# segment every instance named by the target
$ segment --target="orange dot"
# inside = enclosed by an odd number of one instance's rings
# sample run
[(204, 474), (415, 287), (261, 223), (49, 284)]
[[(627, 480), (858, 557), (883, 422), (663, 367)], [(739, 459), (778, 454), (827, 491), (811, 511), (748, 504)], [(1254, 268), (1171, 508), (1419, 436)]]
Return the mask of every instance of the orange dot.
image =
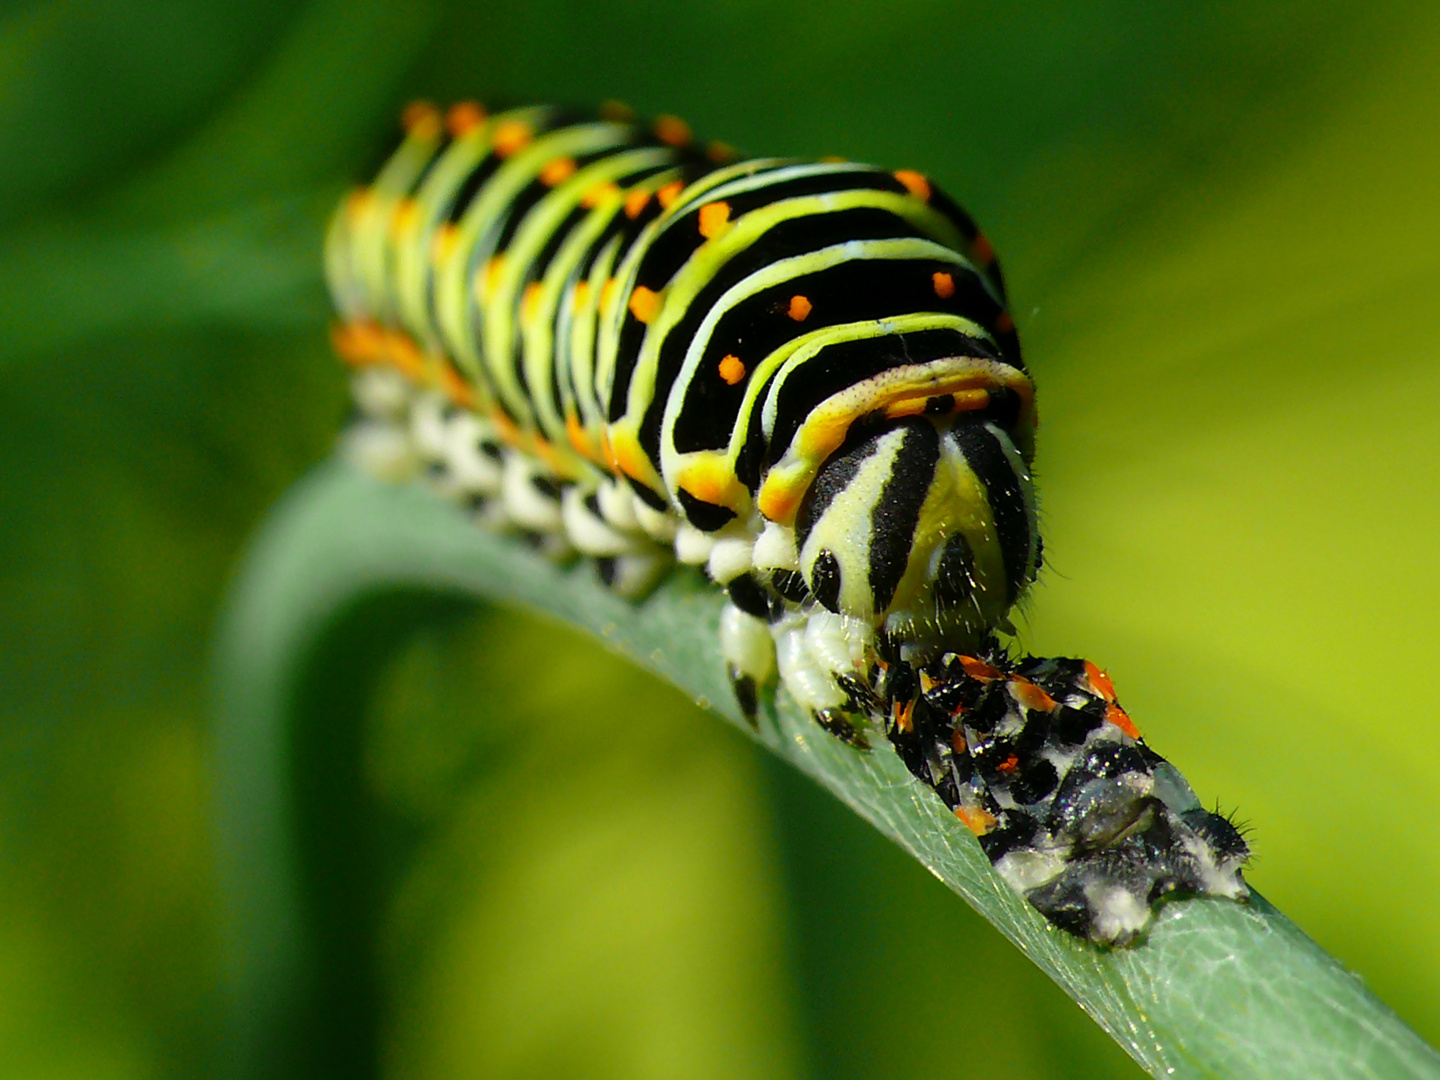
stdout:
[(977, 836), (983, 836), (990, 832), (998, 822), (997, 818), (981, 807), (969, 808), (962, 806), (956, 808), (955, 813), (958, 819)]
[(932, 274), (932, 283), (935, 294), (941, 299), (948, 299), (954, 295), (955, 287), (953, 276), (948, 273), (938, 271)]
[(637, 188), (628, 193), (624, 202), (624, 211), (627, 217), (632, 220), (636, 219), (650, 201), (651, 193), (643, 188)]
[(619, 192), (618, 186), (612, 182), (602, 182), (588, 189), (582, 197), (581, 202), (582, 207), (589, 209), (598, 205), (607, 198)]
[(901, 732), (908, 734), (913, 731), (913, 724), (912, 720), (914, 705), (914, 700), (895, 703), (894, 714), (896, 725)]
[(1087, 660), (1084, 665), (1086, 677), (1092, 690), (1108, 702), (1114, 702), (1118, 697), (1112, 680), (1108, 674), (1092, 662)]
[(629, 309), (637, 320), (647, 325), (652, 322), (660, 310), (661, 300), (656, 292), (643, 286), (637, 286), (633, 291), (629, 300)]
[(723, 164), (735, 160), (738, 156), (738, 151), (732, 145), (719, 141), (710, 141), (706, 146), (705, 152), (708, 159), (717, 164)]
[(996, 766), (997, 771), (1006, 774), (1014, 773), (1018, 768), (1019, 762), (1018, 756), (1012, 753), (1003, 761)]
[(734, 386), (743, 380), (746, 374), (745, 364), (736, 355), (728, 354), (720, 361), (718, 371), (723, 381), (729, 385)]
[(621, 101), (611, 99), (604, 102), (599, 106), (598, 114), (603, 119), (615, 122), (627, 122), (634, 119), (635, 113), (632, 107)]
[(786, 313), (791, 320), (798, 322), (802, 322), (806, 319), (813, 309), (811, 302), (804, 295), (796, 295), (791, 297)]
[(700, 208), (698, 215), (698, 228), (701, 235), (707, 239), (714, 239), (724, 231), (729, 222), (730, 208), (727, 202), (717, 201), (706, 205)]
[(576, 172), (576, 163), (574, 159), (569, 157), (555, 159), (547, 163), (538, 175), (540, 180), (546, 187), (553, 187), (567, 179)]
[(442, 120), (438, 109), (429, 101), (415, 101), (408, 105), (402, 113), (401, 122), (403, 130), (410, 136), (420, 138), (433, 138), (439, 135), (442, 128)]
[(995, 327), (998, 333), (1010, 333), (1014, 328), (1013, 320), (1009, 313), (1002, 311), (997, 317), (995, 323)]
[(528, 284), (523, 293), (520, 310), (520, 318), (522, 323), (528, 322), (533, 319), (537, 308), (543, 296), (544, 288), (542, 282), (536, 281)]
[(1013, 675), (1009, 681), (1012, 696), (1017, 703), (1030, 710), (1049, 712), (1057, 708), (1058, 703), (1043, 689), (1028, 680)]
[(989, 239), (981, 232), (976, 237), (971, 246), (976, 262), (982, 267), (987, 265), (994, 260), (994, 251)]
[(459, 138), (479, 128), (484, 124), (487, 114), (481, 105), (473, 101), (458, 102), (448, 110), (445, 120), (446, 128), (452, 137)]
[(683, 181), (675, 180), (661, 187), (657, 192), (657, 198), (663, 208), (669, 208), (684, 189)]
[(453, 253), (459, 232), (458, 226), (446, 221), (436, 231), (433, 237), (431, 250), (433, 262), (440, 263), (446, 262)]
[(928, 201), (931, 196), (931, 187), (926, 177), (919, 173), (911, 170), (899, 170), (892, 175), (913, 195), (923, 201)]
[(688, 124), (680, 118), (670, 115), (661, 115), (655, 119), (653, 126), (654, 133), (662, 142), (675, 147), (682, 147), (689, 144), (693, 135)]
[(497, 126), (494, 137), (494, 149), (497, 156), (503, 158), (509, 156), (529, 143), (533, 137), (533, 130), (529, 124), (515, 120), (507, 120)]
[(1132, 739), (1140, 739), (1140, 734), (1133, 722), (1118, 704), (1111, 703), (1107, 708), (1106, 717), (1107, 721), (1118, 728)]
[(957, 725), (952, 732), (951, 740), (952, 748), (956, 754), (965, 754), (968, 750), (968, 745), (964, 733), (963, 728)]
[(991, 665), (977, 658), (966, 656), (960, 656), (960, 661), (962, 668), (969, 677), (983, 681), (993, 680), (1001, 676), (1001, 672)]

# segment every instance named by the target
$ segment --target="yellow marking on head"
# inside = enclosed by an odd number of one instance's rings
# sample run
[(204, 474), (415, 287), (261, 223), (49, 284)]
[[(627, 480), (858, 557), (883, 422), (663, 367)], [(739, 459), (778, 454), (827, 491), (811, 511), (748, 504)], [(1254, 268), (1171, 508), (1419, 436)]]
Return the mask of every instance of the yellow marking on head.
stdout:
[(636, 219), (648, 204), (652, 193), (642, 188), (636, 188), (626, 195), (624, 203), (624, 212), (627, 217), (632, 220)]
[(681, 470), (677, 485), (702, 502), (717, 506), (726, 506), (735, 494), (736, 483), (733, 471), (726, 463), (714, 460), (700, 460)]
[(666, 184), (657, 190), (657, 198), (663, 208), (668, 209), (685, 188), (683, 181), (676, 180)]
[(629, 299), (629, 310), (639, 322), (649, 325), (659, 313), (662, 302), (659, 294), (644, 286), (636, 286)]
[(931, 186), (926, 177), (919, 173), (911, 170), (898, 170), (892, 174), (911, 194), (923, 201), (928, 201), (932, 193)]
[(483, 126), (487, 118), (486, 110), (477, 102), (471, 101), (461, 101), (450, 107), (445, 118), (445, 126), (452, 138), (461, 138)]
[(442, 130), (442, 120), (439, 110), (430, 102), (421, 100), (410, 103), (402, 112), (401, 125), (407, 136), (424, 139), (436, 138)]
[(723, 201), (716, 201), (701, 207), (698, 214), (698, 229), (701, 235), (708, 240), (713, 240), (725, 232), (729, 224), (730, 205)]
[(571, 157), (561, 157), (548, 162), (540, 172), (539, 177), (541, 183), (548, 187), (553, 187), (561, 183), (575, 173), (577, 167), (575, 160)]
[(688, 124), (680, 118), (670, 115), (661, 115), (656, 118), (652, 128), (656, 136), (663, 142), (673, 147), (679, 148), (688, 145), (692, 138), (692, 133)]
[(791, 297), (786, 313), (791, 320), (798, 322), (803, 322), (813, 310), (813, 306), (808, 298), (802, 295), (796, 295)]
[(522, 121), (510, 119), (499, 123), (495, 131), (493, 143), (495, 154), (501, 158), (508, 157), (529, 143), (535, 135), (532, 126)]
[(950, 273), (936, 271), (932, 276), (932, 284), (936, 296), (941, 299), (947, 299), (953, 296), (955, 292), (955, 285), (953, 277)]
[(743, 380), (746, 374), (746, 366), (738, 357), (732, 354), (728, 354), (721, 359), (718, 369), (719, 374), (723, 381), (729, 385), (734, 386)]
[(544, 284), (538, 281), (527, 284), (523, 293), (520, 306), (519, 315), (522, 325), (527, 324), (533, 320), (544, 293)]

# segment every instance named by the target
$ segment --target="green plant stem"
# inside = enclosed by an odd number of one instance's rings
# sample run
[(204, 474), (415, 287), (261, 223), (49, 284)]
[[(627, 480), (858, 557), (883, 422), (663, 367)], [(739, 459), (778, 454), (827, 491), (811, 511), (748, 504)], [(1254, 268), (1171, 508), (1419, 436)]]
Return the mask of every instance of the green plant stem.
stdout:
[[(748, 732), (731, 697), (715, 646), (721, 596), (695, 575), (678, 573), (642, 605), (627, 604), (600, 586), (589, 566), (556, 567), (509, 539), (485, 533), (418, 485), (383, 485), (334, 460), (302, 482), (272, 515), (239, 578), (218, 647), (217, 807), (229, 908), (233, 1029), (227, 1055), (236, 1075), (276, 1075), (276, 1061), (306, 1046), (347, 1077), (374, 1074), (375, 978), (365, 959), (372, 926), (370, 855), (363, 833), (338, 834), (346, 821), (364, 829), (358, 770), (358, 708), (378, 659), (357, 643), (391, 639), (457, 605), (485, 601), (524, 607), (589, 631)], [(1440, 1056), (1339, 964), (1257, 893), (1247, 905), (1205, 900), (1169, 904), (1139, 947), (1105, 952), (1054, 929), (992, 873), (976, 842), (885, 747), (862, 755), (823, 734), (782, 695), (763, 714), (758, 740), (832, 791), (969, 902), (1071, 995), (1139, 1064), (1155, 1076), (1315, 1080), (1330, 1077), (1440, 1077)]]

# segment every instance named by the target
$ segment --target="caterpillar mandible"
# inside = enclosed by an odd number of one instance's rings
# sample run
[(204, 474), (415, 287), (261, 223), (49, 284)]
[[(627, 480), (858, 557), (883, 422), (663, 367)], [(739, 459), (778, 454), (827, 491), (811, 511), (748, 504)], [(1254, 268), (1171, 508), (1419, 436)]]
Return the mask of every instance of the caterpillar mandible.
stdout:
[(862, 751), (878, 732), (976, 835), (1002, 876), (1055, 923), (1098, 942), (1129, 942), (1149, 924), (1154, 902), (1172, 893), (1244, 897), (1245, 842), (1227, 819), (1204, 811), (1177, 772), (1145, 746), (1102, 672), (1086, 661), (1011, 659), (996, 639), (1043, 562), (1032, 483), (1036, 402), (993, 249), (970, 217), (925, 176), (838, 160), (742, 159), (725, 144), (700, 144), (674, 116), (641, 124), (621, 105), (587, 114), (544, 105), (489, 114), (472, 102), (441, 111), (423, 102), (406, 109), (403, 140), (374, 180), (345, 198), (326, 235), (326, 272), (338, 314), (336, 349), (353, 367), (358, 418), (345, 437), (352, 456), (389, 477), (423, 471), (490, 525), (518, 531), (550, 556), (585, 555), (619, 594), (640, 599), (677, 562), (696, 566), (727, 593), (718, 647), (743, 712), (755, 724), (760, 699), (775, 681), (826, 730)]

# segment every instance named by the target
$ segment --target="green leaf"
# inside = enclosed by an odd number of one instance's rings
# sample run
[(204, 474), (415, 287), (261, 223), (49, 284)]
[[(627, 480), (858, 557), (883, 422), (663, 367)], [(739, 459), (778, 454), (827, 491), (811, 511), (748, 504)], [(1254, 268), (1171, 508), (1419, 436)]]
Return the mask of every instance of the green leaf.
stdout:
[[(221, 822), (240, 938), (235, 943), (238, 1015), (244, 1018), (236, 1059), (283, 1040), (282, 1025), (342, 993), (346, 1031), (362, 1031), (371, 1009), (362, 978), (347, 969), (334, 983), (334, 959), (353, 955), (354, 938), (325, 929), (318, 954), (305, 951), (318, 913), (304, 909), (303, 883), (319, 870), (305, 834), (336, 837), (336, 807), (357, 796), (344, 782), (350, 735), (327, 728), (337, 763), (329, 775), (303, 770), (297, 749), (320, 737), (311, 718), (330, 716), (303, 687), (330, 687), (343, 696), (362, 693), (376, 656), (327, 644), (328, 639), (377, 642), (384, 634), (355, 637), (345, 617), (358, 612), (371, 624), (381, 609), (392, 633), (465, 598), (521, 605), (582, 627), (743, 728), (715, 651), (720, 595), (693, 575), (678, 574), (641, 605), (628, 605), (599, 586), (588, 566), (554, 567), (513, 541), (482, 533), (453, 508), (414, 485), (384, 486), (337, 462), (318, 470), (283, 503), (256, 546), (238, 586), (219, 652)], [(859, 754), (821, 733), (780, 694), (757, 736), (769, 749), (815, 778), (972, 904), (1061, 986), (1152, 1075), (1186, 1077), (1440, 1076), (1440, 1057), (1349, 973), (1257, 894), (1248, 905), (1199, 900), (1166, 905), (1143, 947), (1101, 951), (1052, 928), (992, 874), (975, 840), (885, 751)], [(357, 896), (356, 869), (322, 858)], [(323, 831), (306, 823), (318, 812), (329, 822)]]

